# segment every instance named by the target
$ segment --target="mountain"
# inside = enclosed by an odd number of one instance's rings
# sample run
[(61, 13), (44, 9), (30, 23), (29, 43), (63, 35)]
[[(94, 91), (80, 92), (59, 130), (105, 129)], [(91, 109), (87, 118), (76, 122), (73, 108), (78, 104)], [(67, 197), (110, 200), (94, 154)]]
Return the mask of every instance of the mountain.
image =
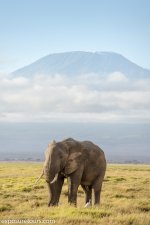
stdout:
[(103, 77), (104, 76), (111, 73), (118, 72), (122, 73), (128, 77), (132, 79), (150, 78), (150, 70), (141, 67), (130, 61), (123, 56), (119, 54), (111, 52), (89, 52), (75, 51), (73, 52), (59, 53), (51, 54), (40, 59), (31, 64), (24, 67), (13, 72), (14, 76), (32, 76), (36, 74), (42, 74), (46, 75), (51, 74), (63, 74), (71, 76), (77, 75), (94, 73), (98, 74)]

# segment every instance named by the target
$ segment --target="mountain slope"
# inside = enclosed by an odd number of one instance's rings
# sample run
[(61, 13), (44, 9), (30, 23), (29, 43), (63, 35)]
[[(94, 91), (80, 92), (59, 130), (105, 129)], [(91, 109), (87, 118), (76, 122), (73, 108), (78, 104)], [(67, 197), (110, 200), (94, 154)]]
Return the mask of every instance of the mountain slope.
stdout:
[(121, 55), (116, 53), (110, 52), (94, 52), (96, 53), (89, 52), (85, 52), (77, 51), (75, 52), (71, 52), (51, 54), (42, 58), (31, 64), (13, 72), (14, 75), (21, 76), (32, 76), (36, 74), (64, 74), (72, 76), (77, 75), (85, 74), (94, 73), (98, 74), (102, 76), (115, 72), (120, 72), (128, 77), (133, 78), (150, 78), (150, 70), (141, 67), (130, 61)]

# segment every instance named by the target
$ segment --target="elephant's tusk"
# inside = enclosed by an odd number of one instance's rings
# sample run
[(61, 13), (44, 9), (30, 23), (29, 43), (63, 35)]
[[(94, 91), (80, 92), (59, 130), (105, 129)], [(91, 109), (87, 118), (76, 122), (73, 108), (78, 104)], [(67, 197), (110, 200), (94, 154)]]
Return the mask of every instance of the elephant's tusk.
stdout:
[(53, 183), (57, 180), (58, 176), (58, 173), (57, 173), (54, 178), (50, 183), (52, 184)]
[(92, 205), (91, 200), (89, 200), (89, 203), (88, 201), (84, 207), (85, 207), (85, 208), (93, 206)]
[(44, 175), (44, 171), (43, 170), (41, 174), (34, 184), (34, 187), (42, 177)]

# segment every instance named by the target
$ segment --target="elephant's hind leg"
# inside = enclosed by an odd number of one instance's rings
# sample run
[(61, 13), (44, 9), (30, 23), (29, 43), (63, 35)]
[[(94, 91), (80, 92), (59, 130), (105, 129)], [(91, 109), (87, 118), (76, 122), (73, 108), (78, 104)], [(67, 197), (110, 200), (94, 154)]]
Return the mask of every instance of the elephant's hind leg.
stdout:
[(81, 184), (82, 187), (85, 193), (85, 205), (89, 203), (90, 203), (91, 206), (92, 204), (92, 187), (90, 186), (83, 185)]
[(94, 201), (94, 205), (99, 205), (100, 203), (100, 198), (102, 186), (103, 181), (105, 173), (101, 173), (101, 174), (96, 180), (93, 186), (94, 192), (94, 197), (95, 197)]

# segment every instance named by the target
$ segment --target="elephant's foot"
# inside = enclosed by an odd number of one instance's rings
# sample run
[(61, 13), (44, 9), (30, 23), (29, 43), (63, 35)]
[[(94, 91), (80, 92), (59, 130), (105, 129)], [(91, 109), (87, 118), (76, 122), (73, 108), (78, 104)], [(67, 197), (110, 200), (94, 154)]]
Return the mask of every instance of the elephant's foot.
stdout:
[(99, 208), (100, 206), (100, 202), (99, 201), (94, 203), (94, 207)]
[(59, 205), (57, 204), (48, 204), (48, 207), (57, 207)]
[(51, 206), (55, 207), (53, 206), (58, 206), (58, 202), (49, 202), (48, 205), (48, 207), (53, 207)]
[(71, 201), (69, 201), (70, 206), (78, 207), (77, 206), (77, 202)]

